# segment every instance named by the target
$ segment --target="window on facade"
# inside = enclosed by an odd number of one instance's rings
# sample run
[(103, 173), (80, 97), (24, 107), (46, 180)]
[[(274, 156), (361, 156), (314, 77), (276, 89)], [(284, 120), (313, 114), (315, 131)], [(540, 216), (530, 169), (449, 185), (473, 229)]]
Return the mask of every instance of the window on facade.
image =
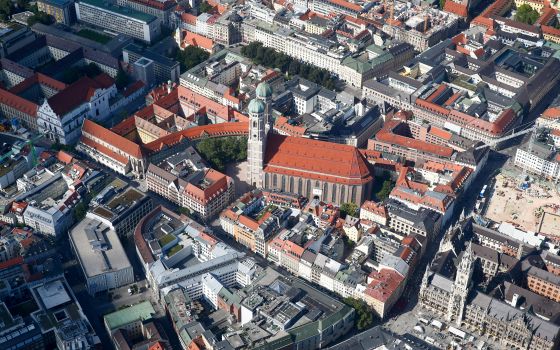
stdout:
[(294, 191), (294, 178), (292, 177), (290, 177), (289, 182), (289, 192), (293, 193)]
[(273, 181), (272, 179), (273, 183), (273, 187), (276, 187), (277, 185), (277, 176), (275, 173), (273, 176)]
[(303, 187), (303, 181), (300, 177), (298, 180), (298, 194), (302, 194), (303, 192), (302, 185)]
[(341, 203), (345, 201), (345, 186), (342, 186), (341, 188), (340, 201)]
[(286, 178), (287, 177), (283, 176), (281, 178), (281, 191), (285, 191), (286, 189), (286, 185), (285, 180), (286, 182)]
[(323, 199), (328, 201), (328, 183), (325, 182), (323, 186), (323, 190), (322, 197)]
[(338, 185), (334, 184), (332, 186), (331, 198), (331, 202), (336, 202), (336, 196), (337, 186)]
[(351, 201), (355, 203), (356, 203), (356, 186), (352, 186), (351, 191)]
[(307, 189), (306, 194), (307, 192), (307, 197), (310, 198), (311, 196), (311, 180), (307, 180)]

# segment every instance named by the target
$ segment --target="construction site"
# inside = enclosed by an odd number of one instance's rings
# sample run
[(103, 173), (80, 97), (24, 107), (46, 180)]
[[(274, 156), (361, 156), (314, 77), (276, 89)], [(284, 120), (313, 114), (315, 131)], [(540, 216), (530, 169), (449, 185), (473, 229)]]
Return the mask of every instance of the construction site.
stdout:
[[(542, 218), (545, 213), (555, 214), (560, 213), (560, 195), (556, 189), (551, 186), (546, 185), (535, 182), (531, 183), (523, 182), (518, 178), (500, 174), (496, 176), (494, 186), (488, 190), (488, 203), (486, 203), (485, 217), (496, 222), (509, 222), (524, 230), (529, 231), (538, 232), (541, 225)], [(548, 224), (544, 225), (548, 228)]]

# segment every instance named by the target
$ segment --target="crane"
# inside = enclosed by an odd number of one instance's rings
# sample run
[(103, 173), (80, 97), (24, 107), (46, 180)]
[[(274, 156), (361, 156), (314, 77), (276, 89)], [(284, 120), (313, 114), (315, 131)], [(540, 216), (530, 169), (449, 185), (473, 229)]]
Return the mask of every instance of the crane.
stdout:
[[(35, 166), (36, 161), (37, 157), (36, 152), (34, 145), (34, 143), (43, 137), (43, 135), (38, 135), (34, 136), (28, 140), (24, 141), (24, 143), (23, 147), (27, 146), (25, 145), (30, 145), (30, 151), (32, 159), (33, 166)], [(0, 156), (0, 163), (4, 162), (6, 159), (11, 157), (15, 152), (16, 151), (12, 148), (10, 151)]]

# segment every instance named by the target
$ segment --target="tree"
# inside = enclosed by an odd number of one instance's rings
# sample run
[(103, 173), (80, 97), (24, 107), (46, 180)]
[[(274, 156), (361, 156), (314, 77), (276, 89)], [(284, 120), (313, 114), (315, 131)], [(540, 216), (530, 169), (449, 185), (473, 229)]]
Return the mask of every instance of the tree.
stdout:
[(14, 5), (12, 1), (10, 0), (0, 0), (0, 16), (2, 20), (8, 20), (14, 9)]
[(76, 205), (74, 209), (74, 217), (76, 222), (78, 222), (82, 220), (86, 215), (87, 210), (87, 206), (85, 202), (84, 204), (84, 201), (82, 201)]
[(62, 74), (62, 81), (67, 84), (70, 84), (76, 81), (82, 77), (85, 76), (92, 78), (102, 73), (102, 72), (98, 65), (93, 62), (87, 65), (75, 67), (71, 67), (65, 70)]
[(352, 202), (346, 202), (348, 203), (343, 203), (340, 207), (340, 213), (342, 218), (344, 218), (348, 215), (353, 216), (357, 216), (359, 208), (357, 204)]
[(523, 4), (517, 8), (517, 11), (515, 15), (515, 19), (516, 21), (532, 25), (538, 19), (540, 15), (538, 11), (534, 10), (531, 6), (527, 4)]
[(196, 147), (202, 157), (210, 163), (212, 167), (220, 171), (225, 171), (225, 165), (232, 162), (237, 162), (245, 160), (247, 157), (247, 137), (225, 137), (223, 138), (219, 138), (205, 139), (199, 142)]
[(441, 10), (442, 9), (443, 11), (445, 4), (446, 0), (439, 0), (439, 5)]
[(118, 90), (119, 88), (119, 90), (127, 86), (130, 82), (130, 78), (126, 72), (120, 68), (119, 69), (115, 78), (115, 83)]
[(31, 26), (36, 23), (41, 23), (47, 25), (53, 24), (55, 21), (54, 17), (44, 12), (40, 11), (36, 11), (34, 14), (27, 19), (27, 23), (30, 27)]
[(354, 298), (349, 297), (344, 299), (344, 303), (351, 307), (355, 309), (356, 313), (355, 321), (357, 330), (363, 330), (368, 328), (372, 326), (374, 321), (373, 314), (372, 310), (370, 308), (363, 300), (359, 300)]
[(288, 69), (288, 73), (290, 76), (294, 76), (298, 74), (299, 73), (300, 65), (298, 61), (294, 60), (290, 62)]
[(391, 178), (391, 176), (388, 172), (384, 172), (384, 173), (380, 175), (375, 177), (373, 187), (373, 191), (372, 189), (374, 199), (378, 201), (383, 201), (388, 198), (394, 186), (394, 182)]
[(199, 6), (199, 12), (202, 13), (208, 13), (212, 11), (213, 9), (213, 7), (205, 1), (203, 2), (201, 2)]
[(196, 46), (189, 46), (182, 50), (178, 50), (176, 60), (180, 62), (181, 67), (181, 71), (185, 71), (205, 61), (209, 57), (209, 53), (202, 49)]

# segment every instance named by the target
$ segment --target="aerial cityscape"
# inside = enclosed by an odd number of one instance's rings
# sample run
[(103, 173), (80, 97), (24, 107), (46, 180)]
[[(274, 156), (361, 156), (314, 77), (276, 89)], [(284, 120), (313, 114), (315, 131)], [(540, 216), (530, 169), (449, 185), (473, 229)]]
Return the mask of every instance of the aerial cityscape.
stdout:
[(269, 350), (560, 349), (560, 0), (0, 0), (0, 350)]

